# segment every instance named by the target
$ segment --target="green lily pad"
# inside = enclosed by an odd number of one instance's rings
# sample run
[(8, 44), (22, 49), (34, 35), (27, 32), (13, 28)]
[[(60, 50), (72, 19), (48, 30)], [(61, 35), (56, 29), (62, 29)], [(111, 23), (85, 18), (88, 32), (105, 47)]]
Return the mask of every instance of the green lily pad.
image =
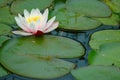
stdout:
[(59, 5), (58, 3), (55, 7), (55, 10), (51, 12), (52, 17), (54, 15), (55, 15), (57, 20), (60, 22), (59, 29), (71, 31), (82, 30), (87, 30), (96, 28), (100, 26), (101, 24), (102, 23), (98, 21), (84, 16), (81, 14), (76, 13), (69, 11), (66, 10), (65, 5), (66, 4), (61, 3)]
[(74, 70), (71, 72), (72, 74), (76, 79), (77, 80), (120, 80), (120, 78), (119, 74), (120, 76), (120, 72), (119, 68), (114, 67), (110, 66), (87, 66), (89, 67), (85, 67)]
[(99, 49), (100, 45), (107, 43), (114, 42), (120, 42), (120, 30), (102, 30), (104, 31), (100, 31), (96, 32), (93, 34), (92, 35), (89, 43), (92, 48), (96, 50), (97, 49)]
[(4, 42), (10, 39), (9, 37), (5, 36), (0, 36), (0, 48)]
[(120, 67), (120, 58), (119, 58), (120, 56), (119, 52), (120, 54), (120, 42), (115, 42), (113, 43), (108, 43), (101, 45), (99, 50), (95, 52), (92, 52), (89, 54), (88, 61), (90, 65), (114, 65)]
[(0, 22), (4, 23), (11, 24), (15, 23), (14, 16), (10, 14), (9, 9), (9, 7), (3, 7), (5, 8), (0, 8)]
[(10, 33), (12, 30), (13, 29), (9, 26), (4, 24), (0, 24), (0, 37), (2, 35), (6, 35), (10, 34)]
[(0, 0), (0, 7), (8, 6), (6, 5), (12, 1), (13, 0)]
[(103, 18), (94, 18), (98, 20), (103, 24), (105, 25), (109, 25), (118, 26), (119, 24), (119, 20), (120, 22), (119, 16), (115, 14), (111, 14), (113, 15), (111, 17)]
[(16, 0), (12, 3), (11, 7), (11, 11), (14, 15), (15, 14), (21, 13), (22, 14), (24, 9), (28, 9), (26, 10), (31, 11), (31, 9), (36, 8), (40, 8), (38, 9), (42, 10), (48, 7), (52, 4), (53, 0), (33, 0), (35, 1), (29, 0)]
[(70, 72), (75, 66), (73, 63), (65, 61), (60, 59), (55, 59), (58, 58), (70, 58), (77, 57), (83, 55), (84, 51), (83, 47), (77, 42), (73, 41), (73, 40), (61, 37), (53, 36), (49, 35), (46, 35), (38, 37), (33, 36), (27, 37), (15, 38), (8, 41), (0, 48), (0, 60), (2, 65), (6, 68), (12, 72), (23, 76), (35, 78), (49, 79), (59, 77), (64, 75)]
[[(9, 53), (11, 54), (1, 54), (1, 59), (0, 59), (2, 63), (2, 65), (3, 65), (9, 70), (12, 72), (20, 75), (23, 76), (34, 78), (49, 79), (59, 77), (64, 75), (70, 72), (70, 70), (74, 68), (75, 66), (74, 64), (63, 60), (57, 59), (52, 58), (47, 60), (47, 57), (46, 59), (42, 59), (38, 57), (25, 55), (19, 54)], [(10, 56), (6, 58), (5, 56)]]
[(114, 11), (112, 12), (119, 13), (120, 13), (120, 0), (103, 0), (108, 6), (109, 4), (109, 7)]
[(107, 5), (100, 1), (96, 0), (67, 0), (67, 8), (68, 10), (83, 14), (87, 16), (94, 17), (107, 17), (111, 15), (111, 11)]
[(84, 50), (83, 46), (79, 43), (73, 40), (67, 38), (54, 36), (48, 35), (44, 35), (46, 36), (34, 37), (24, 37), (20, 38), (12, 39), (6, 43), (6, 48), (10, 50), (6, 51), (9, 53), (9, 51), (11, 52), (18, 53), (18, 52), (22, 54), (26, 54), (40, 56), (44, 57), (45, 56), (49, 56), (59, 58), (74, 58), (79, 57), (84, 55)]
[(6, 76), (8, 74), (6, 70), (1, 67), (3, 66), (0, 66), (0, 77)]

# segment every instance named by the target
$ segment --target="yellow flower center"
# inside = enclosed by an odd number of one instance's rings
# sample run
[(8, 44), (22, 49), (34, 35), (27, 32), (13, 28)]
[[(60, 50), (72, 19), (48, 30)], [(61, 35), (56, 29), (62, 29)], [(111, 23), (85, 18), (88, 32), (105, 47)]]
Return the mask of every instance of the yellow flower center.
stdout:
[(33, 17), (28, 17), (27, 20), (28, 23), (35, 22), (40, 19), (40, 16), (31, 16)]

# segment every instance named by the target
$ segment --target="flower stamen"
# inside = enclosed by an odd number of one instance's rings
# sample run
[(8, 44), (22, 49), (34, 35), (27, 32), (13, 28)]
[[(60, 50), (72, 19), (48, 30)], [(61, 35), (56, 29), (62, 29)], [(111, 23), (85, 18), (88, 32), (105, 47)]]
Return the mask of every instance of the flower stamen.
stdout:
[(28, 23), (35, 22), (40, 19), (40, 16), (31, 16), (33, 17), (29, 17), (26, 19)]

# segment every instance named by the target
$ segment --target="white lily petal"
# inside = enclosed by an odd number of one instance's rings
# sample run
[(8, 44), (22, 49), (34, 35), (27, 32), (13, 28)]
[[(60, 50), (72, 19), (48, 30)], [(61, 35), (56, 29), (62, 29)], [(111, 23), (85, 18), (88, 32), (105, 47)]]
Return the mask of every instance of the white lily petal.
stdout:
[(24, 12), (24, 16), (26, 20), (30, 15), (30, 14), (25, 8)]
[(15, 19), (17, 23), (17, 25), (25, 31), (29, 32), (29, 30), (20, 18), (16, 17), (15, 18)]
[(44, 21), (47, 22), (48, 18), (49, 11), (50, 10), (46, 9), (43, 14)]
[(18, 13), (19, 18), (23, 19), (21, 18), (24, 18), (19, 14)]
[[(20, 21), (22, 25), (23, 23), (23, 25), (27, 30), (27, 32), (34, 32), (33, 28), (30, 27), (30, 23), (29, 25), (25, 18), (23, 18), (20, 14), (18, 15), (21, 21)], [(24, 29), (23, 28), (23, 30), (24, 30)]]
[(45, 30), (51, 26), (55, 20), (56, 18), (56, 16), (55, 16), (51, 18), (47, 23), (43, 30)]
[[(32, 30), (27, 22), (25, 18), (23, 18), (20, 14), (19, 16), (20, 22), (23, 26), (22, 30), (23, 29), (25, 31), (23, 28), (26, 28), (26, 32), (32, 32)], [(21, 26), (20, 25), (20, 27), (21, 27)]]
[(35, 9), (32, 9), (30, 16), (35, 16), (36, 9), (35, 11)]
[(37, 7), (36, 9), (36, 14), (40, 16), (41, 18), (42, 16), (42, 15), (39, 9)]
[(59, 23), (60, 22), (54, 22), (50, 27), (43, 31), (45, 33), (47, 33), (54, 30), (58, 27)]
[(43, 14), (41, 19), (40, 26), (39, 24), (38, 29), (43, 30), (46, 25), (48, 18), (48, 13), (49, 13), (48, 9), (46, 9)]
[(48, 18), (49, 11), (50, 10), (46, 9), (43, 14), (43, 18), (45, 23), (47, 22)]
[(27, 36), (34, 35), (32, 33), (28, 33), (23, 31), (12, 31), (12, 33), (20, 35)]
[(37, 29), (41, 28), (40, 27), (39, 25), (41, 24), (41, 20), (39, 19), (38, 19), (35, 24), (36, 24)]
[(29, 23), (31, 24), (29, 25), (32, 32), (32, 33), (36, 33), (38, 29), (38, 27), (36, 23), (32, 22), (33, 23)]

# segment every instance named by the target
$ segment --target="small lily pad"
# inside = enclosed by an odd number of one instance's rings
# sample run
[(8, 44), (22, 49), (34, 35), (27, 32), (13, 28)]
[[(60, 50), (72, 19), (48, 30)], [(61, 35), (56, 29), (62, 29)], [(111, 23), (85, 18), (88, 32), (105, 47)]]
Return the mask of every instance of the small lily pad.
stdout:
[(28, 9), (26, 10), (30, 11), (34, 8), (40, 8), (38, 9), (42, 10), (48, 7), (52, 4), (53, 0), (33, 0), (35, 1), (29, 0), (14, 0), (14, 1), (11, 6), (11, 9), (10, 9), (13, 14), (16, 14), (21, 13), (22, 14), (24, 9)]
[(52, 17), (54, 15), (56, 15), (56, 18), (60, 23), (59, 29), (70, 31), (83, 30), (87, 30), (96, 28), (100, 26), (101, 24), (101, 22), (97, 21), (97, 20), (86, 17), (81, 14), (75, 13), (76, 12), (67, 11), (65, 7), (65, 4), (61, 3), (59, 5), (58, 3), (55, 7), (55, 10), (51, 12)]
[(6, 76), (8, 74), (6, 70), (1, 67), (3, 66), (0, 66), (0, 77)]
[(10, 33), (12, 30), (13, 29), (9, 26), (4, 24), (0, 24), (0, 37), (2, 35), (6, 35), (10, 34)]
[(119, 68), (110, 66), (87, 66), (89, 67), (85, 67), (74, 70), (71, 72), (72, 74), (76, 79), (77, 80), (120, 80), (120, 76), (118, 75), (120, 75), (120, 71)]
[(0, 8), (0, 22), (4, 23), (11, 24), (15, 23), (14, 16), (10, 14), (9, 9), (9, 7), (3, 7), (5, 8)]
[(95, 49), (99, 49), (100, 45), (107, 43), (114, 42), (120, 42), (120, 30), (102, 30), (104, 31), (100, 31), (96, 32), (93, 34), (92, 35), (89, 43), (92, 48), (92, 49), (97, 50)]
[(111, 11), (109, 7), (107, 5), (100, 1), (96, 0), (67, 0), (67, 9), (71, 11), (83, 14), (87, 16), (94, 17), (107, 17), (111, 15)]
[(120, 42), (115, 42), (113, 43), (108, 43), (101, 45), (99, 50), (97, 51), (92, 52), (89, 54), (88, 61), (90, 65), (114, 65), (120, 67), (120, 53), (119, 55), (120, 51)]
[(0, 60), (2, 65), (6, 68), (12, 72), (23, 76), (35, 78), (48, 79), (59, 77), (64, 75), (70, 72), (75, 66), (73, 63), (59, 59), (55, 59), (58, 58), (73, 58), (81, 56), (84, 54), (84, 48), (77, 42), (73, 40), (67, 38), (54, 36), (50, 35), (45, 35), (43, 36), (36, 37), (34, 36), (24, 37), (16, 38), (9, 40), (0, 48)]
[(115, 14), (111, 14), (113, 15), (111, 17), (103, 18), (94, 18), (98, 20), (103, 24), (105, 25), (109, 25), (118, 26), (119, 24), (119, 20), (120, 22), (119, 16)]

